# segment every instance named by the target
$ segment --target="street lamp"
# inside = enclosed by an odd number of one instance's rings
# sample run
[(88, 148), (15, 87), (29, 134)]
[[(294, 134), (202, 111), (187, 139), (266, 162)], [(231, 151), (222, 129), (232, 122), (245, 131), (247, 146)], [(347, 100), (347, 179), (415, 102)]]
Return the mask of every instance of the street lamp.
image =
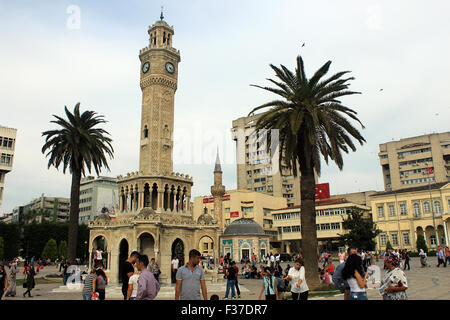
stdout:
[(85, 239), (84, 243), (85, 245), (84, 256), (84, 260), (86, 263), (86, 259), (87, 247), (87, 242)]

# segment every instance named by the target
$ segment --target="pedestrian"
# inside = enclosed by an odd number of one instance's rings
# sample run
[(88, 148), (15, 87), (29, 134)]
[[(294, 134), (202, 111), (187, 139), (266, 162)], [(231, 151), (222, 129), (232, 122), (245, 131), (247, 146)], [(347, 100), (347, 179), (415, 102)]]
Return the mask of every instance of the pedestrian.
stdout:
[(100, 268), (96, 270), (96, 279), (94, 283), (94, 292), (98, 293), (99, 300), (105, 300), (105, 296), (106, 286), (108, 283), (108, 279), (106, 275), (103, 270)]
[(366, 287), (366, 280), (368, 276), (368, 272), (364, 277), (364, 272), (361, 258), (357, 254), (353, 254), (348, 257), (346, 262), (342, 271), (342, 278), (347, 281), (350, 288), (350, 293), (349, 300), (367, 300)]
[(277, 253), (276, 257), (275, 258), (276, 263), (276, 267), (277, 269), (280, 263), (280, 253)]
[(273, 254), (271, 252), (270, 257), (270, 267), (273, 268), (275, 267), (275, 258)]
[(35, 286), (35, 282), (34, 277), (36, 273), (34, 269), (34, 268), (33, 264), (31, 264), (27, 267), (26, 272), (26, 289), (27, 289), (23, 294), (24, 298), (28, 292), (28, 294), (29, 297), (33, 297), (31, 295), (31, 291)]
[(332, 263), (331, 257), (330, 259), (329, 257), (329, 261), (327, 270), (329, 275), (332, 276), (334, 273), (335, 269)]
[(9, 271), (9, 286), (5, 292), (5, 296), (8, 297), (12, 297), (16, 296), (16, 276), (19, 271), (18, 272), (17, 263), (14, 259), (13, 263), (10, 264)]
[(160, 268), (160, 266), (156, 263), (156, 259), (154, 258), (151, 259), (150, 267), (149, 267), (151, 272), (152, 272), (156, 280), (159, 282), (159, 274), (161, 273)]
[(103, 259), (102, 254), (103, 252), (100, 247), (98, 247), (95, 253), (96, 253), (95, 256), (95, 264), (94, 264), (97, 268), (100, 264), (101, 267), (103, 267)]
[(345, 262), (345, 253), (343, 252), (339, 252), (338, 256), (339, 260), (340, 265), (341, 264)]
[(92, 268), (89, 275), (86, 276), (83, 282), (84, 284), (83, 291), (82, 289), (82, 294), (83, 300), (92, 300), (92, 296), (94, 293), (94, 286), (95, 286), (94, 282), (95, 282), (97, 277), (96, 270)]
[[(430, 266), (427, 260), (427, 255), (424, 251), (423, 249), (420, 249), (419, 255), (422, 269), (424, 267)], [(386, 265), (385, 268), (386, 270)]]
[[(201, 254), (198, 250), (192, 249), (189, 253), (189, 261), (183, 266), (179, 268), (176, 277), (176, 283), (175, 300), (201, 300), (201, 295), (203, 298), (203, 300), (208, 300), (204, 269), (199, 266), (200, 258)], [(234, 270), (231, 266), (230, 268)], [(202, 294), (200, 294), (200, 289)]]
[(236, 272), (235, 268), (232, 265), (226, 269), (225, 272), (227, 280), (226, 293), (224, 299), (228, 299), (230, 288), (231, 290), (231, 297), (232, 299), (236, 299), (235, 292)]
[(264, 270), (263, 284), (261, 290), (259, 297), (259, 300), (263, 299), (262, 298), (262, 294), (265, 293), (266, 300), (278, 300), (278, 292), (276, 280), (274, 276), (273, 275), (273, 269), (271, 268), (266, 267)]
[(236, 278), (235, 284), (237, 295), (237, 297), (240, 298), (240, 291), (238, 283), (239, 275), (239, 269), (235, 262), (233, 260), (231, 263), (231, 267), (233, 267), (235, 269), (236, 273), (235, 272)]
[(176, 274), (178, 270), (179, 264), (179, 260), (177, 256), (175, 254), (171, 262), (171, 275), (172, 283), (176, 283)]
[(7, 276), (4, 265), (0, 265), (0, 300), (2, 299), (4, 292), (7, 292), (8, 282)]
[(140, 275), (140, 271), (138, 269), (136, 265), (134, 268), (134, 272), (129, 279), (128, 286), (127, 295), (125, 299), (126, 300), (136, 300), (138, 288), (138, 280)]
[(121, 269), (122, 287), (122, 293), (125, 301), (126, 299), (127, 301), (127, 295), (128, 289), (129, 279), (134, 273), (134, 266), (139, 255), (138, 251), (133, 251), (130, 255), (130, 257), (123, 262), (122, 265)]
[(309, 289), (305, 277), (305, 273), (304, 262), (302, 258), (296, 259), (293, 267), (289, 270), (287, 278), (290, 282), (291, 288), (292, 300), (300, 300), (304, 301), (308, 299)]
[(404, 254), (405, 258), (404, 269), (405, 271), (407, 266), (408, 268), (409, 271), (410, 269), (410, 265), (409, 261), (410, 261), (409, 253), (407, 249), (405, 249)]
[(155, 299), (160, 289), (160, 285), (153, 275), (148, 269), (149, 261), (147, 255), (139, 255), (137, 261), (136, 260), (137, 268), (141, 271), (138, 281), (138, 289), (136, 297), (136, 300), (151, 300)]
[(332, 281), (340, 292), (344, 294), (344, 300), (349, 300), (350, 288), (347, 281), (342, 278), (342, 271), (345, 265), (345, 260), (344, 262), (339, 264), (336, 268), (334, 273), (332, 277)]
[(438, 263), (437, 267), (438, 267), (442, 264), (443, 264), (445, 268), (446, 266), (445, 261), (445, 257), (444, 252), (440, 246), (437, 250), (438, 250), (437, 255), (438, 259)]
[(388, 270), (382, 280), (379, 292), (383, 296), (383, 300), (408, 300), (406, 293), (408, 286), (406, 276), (404, 272), (399, 268), (399, 257), (391, 253), (384, 262)]
[(445, 246), (445, 267), (449, 262), (450, 264), (450, 250), (448, 246)]
[(71, 265), (70, 262), (66, 261), (63, 266), (63, 273), (62, 271), (63, 279), (63, 284), (66, 285), (67, 283), (68, 278), (70, 277), (70, 272), (69, 274), (68, 269), (70, 266)]

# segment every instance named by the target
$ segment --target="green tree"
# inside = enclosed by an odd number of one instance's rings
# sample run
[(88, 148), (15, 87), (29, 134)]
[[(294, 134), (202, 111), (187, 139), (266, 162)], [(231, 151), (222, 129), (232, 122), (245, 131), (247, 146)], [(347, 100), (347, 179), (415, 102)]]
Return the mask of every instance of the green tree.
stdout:
[(50, 239), (47, 243), (42, 252), (41, 257), (44, 258), (48, 258), (52, 261), (54, 261), (58, 256), (58, 250), (56, 241), (54, 239)]
[(60, 243), (59, 248), (58, 246), (58, 251), (59, 257), (64, 256), (62, 257), (67, 257), (67, 242), (64, 240), (63, 239)]
[[(355, 152), (356, 148), (351, 138), (355, 138), (361, 145), (366, 141), (359, 132), (349, 121), (347, 117), (357, 121), (364, 128), (362, 124), (358, 119), (355, 111), (341, 104), (338, 98), (359, 93), (348, 90), (350, 81), (354, 77), (340, 78), (350, 71), (340, 72), (326, 79), (321, 79), (328, 73), (331, 61), (326, 62), (311, 78), (307, 78), (302, 58), (298, 56), (295, 72), (290, 71), (283, 65), (279, 68), (271, 64), (270, 66), (280, 81), (268, 80), (278, 87), (268, 87), (254, 86), (276, 94), (279, 98), (254, 108), (248, 115), (252, 115), (258, 110), (271, 107), (258, 118), (255, 131), (277, 129), (279, 137), (279, 153), (280, 167), (283, 162), (292, 172), (295, 177), (300, 170), (301, 220), (302, 250), (305, 260), (306, 276), (309, 285), (313, 288), (319, 287), (319, 278), (317, 274), (318, 262), (317, 237), (315, 207), (315, 172), (320, 176), (321, 168), (321, 154), (328, 165), (328, 159), (334, 160), (339, 169), (343, 168), (342, 151), (348, 153), (350, 148)], [(267, 147), (269, 152), (273, 142), (274, 146), (278, 141), (272, 141), (272, 134), (267, 134)]]
[(345, 245), (347, 246), (370, 251), (375, 250), (376, 246), (375, 238), (382, 230), (377, 229), (375, 223), (369, 218), (364, 218), (364, 214), (362, 210), (356, 209), (351, 209), (347, 217), (344, 219), (342, 224), (343, 230), (348, 231), (344, 234), (339, 234), (340, 245)]
[(19, 256), (20, 242), (21, 244), (20, 233), (20, 229), (18, 223), (6, 223), (0, 222), (0, 234), (4, 241), (3, 245), (4, 255), (4, 259), (10, 260), (18, 256)]
[(417, 249), (419, 252), (421, 248), (426, 254), (428, 252), (428, 248), (424, 237), (423, 234), (418, 234), (416, 244)]
[(79, 216), (79, 204), (81, 175), (85, 176), (86, 169), (90, 174), (92, 166), (98, 176), (104, 166), (109, 169), (106, 157), (107, 154), (112, 160), (113, 156), (112, 138), (106, 137), (110, 134), (102, 128), (96, 128), (98, 124), (106, 123), (103, 116), (97, 116), (94, 111), (86, 111), (81, 115), (78, 102), (74, 109), (73, 115), (65, 106), (65, 111), (68, 121), (54, 114), (55, 120), (51, 121), (62, 128), (58, 130), (51, 130), (43, 132), (42, 135), (46, 137), (45, 142), (42, 148), (42, 154), (48, 150), (46, 157), (50, 156), (48, 167), (53, 166), (57, 168), (62, 164), (64, 174), (68, 167), (72, 177), (69, 219), (68, 246), (68, 260), (73, 263), (77, 253), (77, 243)]
[(393, 248), (389, 240), (388, 240), (386, 244), (386, 251), (391, 250), (393, 250)]
[(2, 237), (0, 235), (0, 262), (3, 261), (4, 255), (4, 241)]

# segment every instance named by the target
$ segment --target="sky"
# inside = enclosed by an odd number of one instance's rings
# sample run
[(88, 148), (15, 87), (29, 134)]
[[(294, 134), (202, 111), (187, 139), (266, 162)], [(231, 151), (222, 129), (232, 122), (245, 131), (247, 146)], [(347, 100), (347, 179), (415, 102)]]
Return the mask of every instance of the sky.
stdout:
[[(449, 62), (450, 2), (435, 0), (432, 4), (421, 1), (292, 1), (286, 0), (208, 1), (204, 0), (178, 1), (110, 1), (0, 1), (0, 125), (18, 129), (13, 170), (6, 175), (4, 197), (0, 212), (5, 213), (42, 195), (70, 197), (71, 175), (47, 166), (48, 160), (41, 151), (44, 140), (41, 132), (57, 128), (50, 122), (54, 115), (64, 115), (64, 105), (71, 110), (78, 101), (82, 110), (94, 110), (109, 122), (104, 126), (113, 139), (114, 159), (109, 160), (110, 171), (104, 170), (100, 175), (115, 176), (138, 170), (141, 103), (139, 50), (148, 45), (148, 27), (158, 20), (163, 5), (165, 20), (176, 29), (172, 44), (181, 54), (178, 75), (178, 87), (175, 97), (174, 170), (194, 177), (192, 197), (210, 194), (217, 145), (222, 159), (223, 183), (227, 189), (236, 189), (235, 145), (231, 138), (232, 121), (249, 113), (255, 107), (276, 97), (249, 84), (271, 85), (266, 79), (276, 77), (268, 64), (283, 65), (294, 71), (297, 54), (302, 56), (309, 77), (328, 60), (332, 61), (329, 75), (346, 70), (354, 77), (350, 88), (363, 94), (346, 97), (342, 102), (356, 111), (365, 128), (361, 131), (367, 142), (344, 157), (344, 167), (341, 172), (333, 163), (323, 167), (319, 182), (329, 182), (331, 194), (383, 189), (383, 180), (378, 158), (379, 144), (394, 140), (436, 132), (448, 132), (450, 115)], [(184, 157), (178, 156), (181, 146), (185, 149)]]

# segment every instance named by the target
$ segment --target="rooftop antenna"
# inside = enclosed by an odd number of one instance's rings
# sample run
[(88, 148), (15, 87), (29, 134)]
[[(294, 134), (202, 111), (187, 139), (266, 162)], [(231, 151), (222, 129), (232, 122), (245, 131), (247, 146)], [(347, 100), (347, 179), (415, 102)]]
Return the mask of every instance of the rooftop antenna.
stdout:
[(163, 20), (164, 19), (163, 10), (163, 6), (161, 6), (161, 11), (160, 20)]

